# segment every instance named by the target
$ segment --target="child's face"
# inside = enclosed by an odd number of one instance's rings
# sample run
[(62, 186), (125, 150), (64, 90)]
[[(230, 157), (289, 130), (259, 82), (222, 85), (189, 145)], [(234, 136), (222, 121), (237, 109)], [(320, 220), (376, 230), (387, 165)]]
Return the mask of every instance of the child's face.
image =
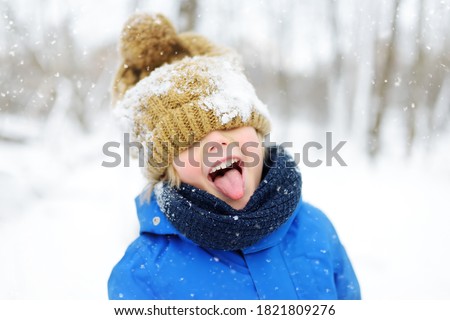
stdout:
[(255, 129), (251, 127), (241, 127), (230, 130), (213, 131), (203, 138), (200, 142), (177, 156), (174, 161), (174, 167), (182, 182), (189, 184), (206, 191), (229, 204), (234, 209), (243, 209), (260, 183), (263, 165), (263, 147)]

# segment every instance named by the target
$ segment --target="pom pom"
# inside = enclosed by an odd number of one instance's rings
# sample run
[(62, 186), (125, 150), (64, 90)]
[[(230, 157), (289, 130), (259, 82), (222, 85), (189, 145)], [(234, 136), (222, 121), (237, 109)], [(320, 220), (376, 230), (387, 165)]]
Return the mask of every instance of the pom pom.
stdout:
[(112, 95), (112, 106), (124, 96), (125, 92), (141, 80), (149, 75), (152, 71), (166, 63), (170, 63), (188, 56), (195, 56), (199, 55), (212, 56), (227, 55), (231, 50), (217, 46), (205, 38), (193, 33), (187, 33), (177, 34), (175, 29), (169, 20), (164, 16), (160, 14), (154, 14), (138, 13), (130, 17), (125, 24), (121, 36), (119, 49), (121, 56), (121, 60), (113, 82)]
[(131, 16), (125, 24), (122, 33), (120, 47), (120, 52), (126, 65), (133, 69), (144, 69), (149, 72), (165, 63), (171, 61), (173, 57), (179, 54), (181, 50), (176, 32), (174, 28), (167, 18), (159, 14), (153, 15), (141, 13)]

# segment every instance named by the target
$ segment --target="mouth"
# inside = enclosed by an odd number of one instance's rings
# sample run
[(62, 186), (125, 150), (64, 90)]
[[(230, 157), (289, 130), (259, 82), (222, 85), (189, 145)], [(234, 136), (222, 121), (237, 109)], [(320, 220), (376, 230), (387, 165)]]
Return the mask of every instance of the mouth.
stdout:
[(243, 170), (243, 162), (236, 158), (232, 158), (222, 162), (217, 162), (215, 166), (211, 169), (208, 175), (208, 178), (214, 186), (216, 190), (228, 199), (237, 200), (241, 199), (244, 195), (245, 191), (245, 184)]
[(241, 160), (234, 158), (225, 161), (216, 165), (216, 166), (211, 169), (208, 175), (208, 177), (213, 183), (216, 179), (216, 178), (224, 176), (228, 171), (233, 170), (237, 170), (242, 176), (242, 168), (243, 164)]

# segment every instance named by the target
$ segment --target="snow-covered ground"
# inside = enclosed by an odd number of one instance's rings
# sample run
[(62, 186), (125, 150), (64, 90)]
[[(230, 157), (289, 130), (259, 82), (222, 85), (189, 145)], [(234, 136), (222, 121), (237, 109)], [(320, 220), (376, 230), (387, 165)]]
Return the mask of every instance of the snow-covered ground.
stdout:
[[(135, 162), (131, 167), (106, 168), (101, 166), (102, 161), (110, 161), (102, 152), (102, 145), (108, 141), (120, 141), (119, 131), (109, 115), (98, 118), (99, 127), (89, 135), (82, 133), (68, 123), (47, 129), (34, 126), (39, 137), (26, 144), (0, 143), (0, 299), (107, 299), (107, 280), (112, 267), (120, 259), (129, 243), (137, 236), (138, 229), (133, 200), (145, 183)], [(323, 209), (333, 222), (352, 260), (360, 281), (363, 297), (367, 299), (450, 299), (450, 205), (447, 197), (450, 190), (450, 154), (443, 146), (436, 144), (431, 154), (424, 156), (415, 155), (409, 161), (394, 155), (386, 155), (375, 163), (370, 163), (357, 147), (354, 140), (348, 138), (341, 154), (348, 167), (338, 166), (311, 168), (301, 164), (304, 183), (304, 199)], [(277, 141), (294, 141), (294, 152), (307, 141), (314, 140), (325, 145), (325, 132), (307, 131), (300, 123), (295, 123), (282, 133), (294, 139), (276, 137)], [(0, 118), (0, 127), (17, 125), (17, 121)], [(343, 136), (333, 135), (333, 141), (344, 140)], [(26, 124), (27, 130), (32, 133), (33, 124)], [(275, 124), (275, 132), (282, 127)]]

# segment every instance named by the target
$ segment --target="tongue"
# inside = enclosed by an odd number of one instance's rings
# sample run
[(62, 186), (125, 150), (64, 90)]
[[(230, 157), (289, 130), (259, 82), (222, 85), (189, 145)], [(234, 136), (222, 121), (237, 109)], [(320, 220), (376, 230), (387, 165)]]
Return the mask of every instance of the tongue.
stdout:
[(223, 176), (219, 176), (215, 178), (214, 182), (215, 186), (219, 189), (221, 193), (230, 198), (234, 200), (237, 200), (243, 197), (244, 193), (244, 182), (241, 173), (235, 169), (231, 169), (226, 172)]

